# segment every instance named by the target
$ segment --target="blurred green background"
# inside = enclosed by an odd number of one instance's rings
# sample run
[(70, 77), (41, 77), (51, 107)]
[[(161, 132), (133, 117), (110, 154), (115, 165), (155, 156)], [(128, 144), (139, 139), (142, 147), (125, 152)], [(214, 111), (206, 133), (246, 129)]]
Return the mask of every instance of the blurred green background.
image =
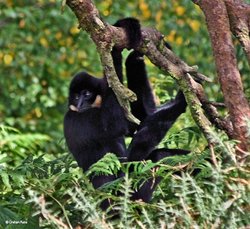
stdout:
[[(53, 143), (48, 145), (48, 152), (60, 148), (65, 149), (63, 138), (63, 116), (67, 108), (67, 98), (68, 86), (72, 76), (79, 71), (84, 70), (98, 76), (102, 76), (102, 70), (95, 46), (86, 33), (79, 30), (77, 20), (67, 5), (63, 13), (61, 11), (61, 1), (51, 0), (8, 0), (0, 1), (0, 106), (0, 122), (5, 125), (17, 128), (23, 132), (30, 132), (46, 134), (53, 138)], [(171, 44), (175, 53), (190, 65), (198, 65), (201, 72), (214, 79), (214, 83), (204, 86), (211, 100), (221, 101), (220, 88), (215, 77), (215, 69), (209, 40), (203, 15), (199, 8), (189, 0), (168, 0), (163, 1), (153, 0), (144, 0), (134, 1), (122, 0), (116, 1), (108, 0), (95, 2), (104, 20), (111, 24), (121, 18), (131, 16), (140, 19), (142, 25), (155, 27), (165, 35), (165, 39)], [(163, 74), (146, 59), (151, 82), (160, 100), (164, 101), (170, 98), (176, 90), (176, 86), (172, 80)], [(249, 89), (250, 83), (249, 72), (243, 52), (235, 40), (240, 69), (242, 74), (247, 95), (250, 97)]]

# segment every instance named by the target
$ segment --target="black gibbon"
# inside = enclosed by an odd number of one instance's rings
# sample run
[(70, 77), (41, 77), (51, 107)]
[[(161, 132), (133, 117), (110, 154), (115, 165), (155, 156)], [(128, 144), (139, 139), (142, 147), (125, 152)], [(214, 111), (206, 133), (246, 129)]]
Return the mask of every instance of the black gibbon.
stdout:
[[(150, 159), (155, 162), (165, 157), (180, 154), (186, 154), (188, 151), (176, 149), (156, 149), (156, 147), (176, 120), (185, 110), (187, 105), (183, 93), (179, 91), (175, 99), (157, 108), (154, 101), (152, 90), (148, 81), (143, 55), (134, 49), (129, 55), (126, 61), (126, 71), (128, 87), (137, 94), (137, 101), (131, 104), (132, 114), (142, 121), (140, 125), (135, 125), (130, 123), (126, 120), (124, 112), (117, 100), (105, 77), (99, 79), (92, 76), (85, 72), (80, 72), (72, 79), (69, 90), (68, 110), (64, 119), (64, 133), (69, 150), (73, 155), (80, 167), (85, 171), (96, 162), (109, 152), (115, 153), (123, 161), (137, 161)], [(135, 49), (141, 41), (141, 33), (139, 21), (133, 18), (127, 18), (118, 21), (115, 26), (124, 28), (127, 34), (129, 40), (130, 48)], [(132, 199), (141, 199), (146, 202), (150, 200), (153, 190), (157, 183), (152, 187), (152, 181), (145, 182), (140, 189), (133, 194)], [(121, 82), (123, 82), (122, 69), (122, 59), (121, 52), (118, 48), (114, 47), (111, 54), (112, 54), (115, 70)], [(97, 188), (106, 183), (115, 179), (115, 176), (107, 176), (101, 175), (90, 178), (94, 187)], [(124, 138), (129, 134), (132, 138), (131, 144), (126, 148)], [(101, 207), (105, 208), (109, 205), (107, 202)], [(122, 177), (122, 174), (117, 175)]]
[[(93, 164), (101, 158), (108, 152), (116, 153), (117, 156), (122, 158), (126, 156), (126, 149), (124, 140), (124, 136), (127, 131), (127, 122), (125, 118), (124, 113), (115, 96), (111, 88), (109, 88), (105, 79), (98, 79), (84, 72), (76, 74), (70, 85), (69, 96), (69, 109), (64, 118), (64, 133), (69, 150), (73, 155), (81, 168), (85, 171)], [(113, 180), (113, 177), (106, 177), (100, 178), (94, 177), (92, 181), (95, 188), (97, 188), (105, 183), (110, 179)]]

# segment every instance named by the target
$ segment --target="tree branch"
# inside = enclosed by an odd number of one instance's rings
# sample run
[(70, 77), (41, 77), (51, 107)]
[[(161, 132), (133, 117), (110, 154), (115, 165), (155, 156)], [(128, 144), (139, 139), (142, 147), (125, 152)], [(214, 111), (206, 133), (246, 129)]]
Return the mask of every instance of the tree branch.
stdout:
[[(151, 28), (142, 28), (142, 41), (137, 49), (143, 53), (158, 67), (166, 72), (170, 73), (172, 77), (176, 79), (185, 96), (193, 117), (196, 122), (204, 134), (210, 145), (221, 145), (221, 142), (217, 138), (213, 130), (210, 122), (204, 114), (201, 107), (201, 103), (195, 92), (197, 84), (192, 83), (193, 79), (189, 76), (191, 76), (200, 81), (205, 79), (209, 82), (209, 78), (198, 72), (196, 67), (190, 67), (170, 50), (165, 47), (162, 34), (156, 30)], [(128, 107), (129, 101), (134, 101), (135, 96), (119, 82), (118, 78), (116, 75), (110, 52), (114, 45), (122, 49), (128, 47), (128, 40), (125, 31), (121, 28), (119, 28), (109, 25), (101, 20), (98, 11), (91, 0), (67, 0), (67, 4), (77, 16), (81, 28), (88, 32), (95, 43), (98, 51), (100, 55), (102, 64), (104, 68), (104, 73), (108, 80), (109, 85), (111, 86), (117, 97), (120, 103), (128, 113)]]

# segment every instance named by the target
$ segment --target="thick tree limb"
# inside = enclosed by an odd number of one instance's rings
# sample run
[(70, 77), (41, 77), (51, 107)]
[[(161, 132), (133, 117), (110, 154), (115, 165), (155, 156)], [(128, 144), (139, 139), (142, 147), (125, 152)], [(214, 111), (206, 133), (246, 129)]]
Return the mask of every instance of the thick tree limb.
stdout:
[[(240, 147), (244, 150), (248, 150), (250, 145), (250, 141), (247, 130), (246, 118), (250, 118), (250, 109), (249, 104), (244, 94), (240, 74), (238, 68), (233, 44), (231, 34), (227, 8), (231, 9), (231, 20), (239, 22), (231, 27), (231, 28), (235, 28), (235, 32), (239, 28), (243, 28), (248, 30), (243, 17), (243, 22), (239, 23), (240, 12), (236, 12), (239, 7), (237, 9), (233, 9), (237, 3), (243, 3), (239, 0), (203, 0), (201, 1), (195, 1), (201, 8), (205, 15), (209, 33), (210, 34), (218, 76), (222, 90), (225, 99), (225, 103), (229, 111), (231, 121), (233, 125), (233, 137), (240, 141)], [(239, 35), (245, 47), (246, 52), (249, 52), (249, 38), (245, 40), (246, 34), (244, 31), (244, 34)], [(245, 8), (245, 12), (249, 12), (249, 8)], [(241, 5), (242, 9), (246, 6), (245, 5)]]
[[(191, 75), (196, 79), (207, 79), (207, 77), (197, 72), (196, 68), (188, 66), (185, 62), (181, 60), (170, 50), (165, 47), (164, 42), (160, 38), (160, 33), (153, 29), (150, 28), (143, 30), (143, 37), (145, 42), (141, 46), (140, 51), (144, 53), (151, 61), (153, 63), (164, 71), (170, 73), (178, 82), (181, 88), (185, 95), (186, 99), (188, 103), (194, 119), (201, 129), (211, 144), (214, 144), (214, 134), (211, 128), (211, 123), (208, 121), (201, 108), (203, 106), (208, 113), (208, 116), (211, 122), (215, 124), (218, 128), (223, 130), (230, 136), (232, 136), (232, 128), (231, 123), (227, 120), (220, 117), (215, 107), (208, 103), (205, 94), (203, 87), (192, 79)], [(152, 40), (148, 40), (148, 36), (149, 32), (151, 34), (150, 39)], [(158, 36), (152, 37), (152, 34), (158, 34)]]

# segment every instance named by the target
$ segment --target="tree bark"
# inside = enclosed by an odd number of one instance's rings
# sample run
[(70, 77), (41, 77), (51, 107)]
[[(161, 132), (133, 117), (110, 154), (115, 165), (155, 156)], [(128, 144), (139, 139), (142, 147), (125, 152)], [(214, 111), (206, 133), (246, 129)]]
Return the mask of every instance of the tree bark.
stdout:
[[(239, 146), (241, 149), (246, 151), (249, 150), (250, 141), (247, 133), (247, 129), (246, 118), (250, 119), (250, 109), (249, 104), (244, 94), (242, 85), (241, 78), (238, 67), (231, 35), (229, 19), (225, 2), (221, 0), (204, 0), (200, 1), (197, 1), (197, 3), (205, 14), (208, 29), (212, 44), (213, 50), (213, 54), (215, 59), (216, 67), (217, 72), (220, 83), (224, 97), (226, 106), (229, 111), (230, 119), (233, 125), (233, 137), (240, 141)], [(237, 152), (240, 154), (241, 151)]]
[(250, 6), (249, 4), (245, 4), (242, 0), (225, 0), (225, 5), (226, 3), (227, 10), (229, 17), (231, 30), (233, 34), (237, 37), (241, 44), (246, 54), (248, 60), (249, 66), (250, 64), (250, 39), (249, 35), (250, 23)]

